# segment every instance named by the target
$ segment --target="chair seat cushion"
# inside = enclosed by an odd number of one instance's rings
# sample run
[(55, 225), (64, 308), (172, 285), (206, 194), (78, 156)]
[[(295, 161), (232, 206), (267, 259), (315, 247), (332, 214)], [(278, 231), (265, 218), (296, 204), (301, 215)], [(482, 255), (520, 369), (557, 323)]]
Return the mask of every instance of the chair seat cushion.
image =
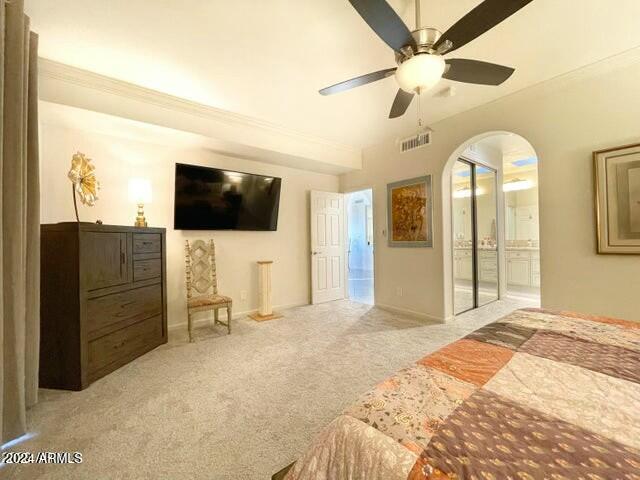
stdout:
[(226, 296), (215, 294), (211, 294), (207, 295), (203, 295), (194, 297), (188, 300), (188, 307), (190, 308), (219, 305), (230, 304), (232, 303), (232, 299)]

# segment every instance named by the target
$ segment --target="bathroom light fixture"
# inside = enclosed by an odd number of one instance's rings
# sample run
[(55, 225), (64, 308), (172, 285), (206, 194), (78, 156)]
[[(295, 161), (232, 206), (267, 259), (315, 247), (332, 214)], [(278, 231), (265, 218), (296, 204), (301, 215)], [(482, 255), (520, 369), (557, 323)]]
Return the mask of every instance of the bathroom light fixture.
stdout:
[(523, 190), (529, 189), (533, 187), (533, 182), (530, 180), (524, 180), (515, 178), (503, 184), (503, 192), (507, 192)]
[[(456, 198), (467, 198), (471, 197), (471, 188), (469, 187), (464, 187), (457, 190), (453, 193), (453, 197)], [(478, 187), (475, 192), (477, 197), (478, 196), (482, 195), (485, 193), (484, 189)]]

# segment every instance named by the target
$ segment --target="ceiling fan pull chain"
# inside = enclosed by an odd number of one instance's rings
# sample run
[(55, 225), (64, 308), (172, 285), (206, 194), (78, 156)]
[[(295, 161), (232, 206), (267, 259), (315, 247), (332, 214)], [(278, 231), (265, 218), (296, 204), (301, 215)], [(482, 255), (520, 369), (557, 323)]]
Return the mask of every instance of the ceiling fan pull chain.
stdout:
[(417, 121), (419, 129), (422, 127), (421, 110), (421, 90), (419, 86), (417, 89), (418, 96), (417, 101)]

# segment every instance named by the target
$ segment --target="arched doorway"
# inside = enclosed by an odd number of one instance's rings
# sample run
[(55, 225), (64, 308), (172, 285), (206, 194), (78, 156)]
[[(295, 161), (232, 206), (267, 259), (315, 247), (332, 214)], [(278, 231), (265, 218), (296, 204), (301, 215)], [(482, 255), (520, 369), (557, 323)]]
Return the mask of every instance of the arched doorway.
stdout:
[(448, 318), (507, 297), (526, 306), (539, 305), (540, 270), (539, 265), (538, 184), (538, 158), (531, 144), (521, 136), (510, 132), (487, 132), (463, 143), (451, 156), (443, 173), (443, 194), (445, 262), (445, 308)]

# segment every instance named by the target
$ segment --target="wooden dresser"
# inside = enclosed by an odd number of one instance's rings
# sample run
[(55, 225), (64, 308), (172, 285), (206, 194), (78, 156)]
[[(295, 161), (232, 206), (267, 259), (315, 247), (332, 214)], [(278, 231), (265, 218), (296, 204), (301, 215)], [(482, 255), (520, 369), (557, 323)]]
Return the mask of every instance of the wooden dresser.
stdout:
[(41, 225), (41, 302), (40, 387), (79, 390), (86, 388), (89, 384), (167, 341), (166, 258), (166, 230), (159, 228), (142, 228), (69, 222), (65, 223)]

